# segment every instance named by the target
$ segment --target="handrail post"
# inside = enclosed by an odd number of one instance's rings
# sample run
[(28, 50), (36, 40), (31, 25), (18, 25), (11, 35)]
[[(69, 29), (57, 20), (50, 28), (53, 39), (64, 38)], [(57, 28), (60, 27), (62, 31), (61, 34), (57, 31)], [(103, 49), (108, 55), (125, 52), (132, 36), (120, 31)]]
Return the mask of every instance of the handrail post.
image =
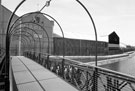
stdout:
[(86, 91), (88, 91), (89, 86), (88, 77), (88, 70), (86, 73)]
[(95, 70), (93, 74), (93, 84), (92, 91), (98, 91), (98, 68), (95, 68)]
[(49, 54), (47, 54), (47, 61), (46, 59), (47, 69), (51, 68), (49, 66)]
[(39, 53), (38, 58), (38, 63), (40, 64), (41, 53)]
[(62, 62), (62, 76), (64, 79), (64, 69), (65, 71), (64, 67), (65, 63), (65, 59), (63, 57)]

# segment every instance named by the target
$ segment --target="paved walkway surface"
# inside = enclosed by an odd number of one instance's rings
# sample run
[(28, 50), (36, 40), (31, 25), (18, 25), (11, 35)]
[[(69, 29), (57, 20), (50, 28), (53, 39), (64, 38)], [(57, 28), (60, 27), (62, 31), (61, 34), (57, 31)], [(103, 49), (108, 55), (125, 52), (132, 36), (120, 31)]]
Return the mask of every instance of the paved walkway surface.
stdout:
[(33, 61), (32, 60), (22, 56), (13, 56), (12, 59), (11, 63), (14, 77), (17, 85), (18, 90), (21, 91), (78, 91), (77, 89), (60, 78), (53, 73), (48, 70), (42, 66)]

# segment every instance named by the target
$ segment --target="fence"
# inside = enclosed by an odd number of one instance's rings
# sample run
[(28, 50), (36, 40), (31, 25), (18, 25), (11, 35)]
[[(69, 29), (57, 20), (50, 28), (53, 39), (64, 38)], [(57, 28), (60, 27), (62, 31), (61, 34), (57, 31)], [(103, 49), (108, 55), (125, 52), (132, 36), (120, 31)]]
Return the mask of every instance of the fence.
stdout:
[(6, 64), (5, 51), (5, 49), (1, 47), (0, 48), (0, 91), (2, 90), (2, 91), (7, 89), (5, 88), (9, 85), (6, 83), (8, 81), (8, 77), (5, 75), (7, 74), (5, 70)]
[(66, 81), (74, 86), (81, 91), (135, 91), (135, 78), (131, 76), (126, 75), (121, 73), (106, 69), (99, 67), (92, 66), (86, 65), (85, 65), (82, 63), (74, 60), (66, 59), (62, 57), (55, 56), (43, 53), (30, 52), (26, 52), (23, 54), (27, 57), (32, 59), (58, 75), (58, 76), (62, 78)]

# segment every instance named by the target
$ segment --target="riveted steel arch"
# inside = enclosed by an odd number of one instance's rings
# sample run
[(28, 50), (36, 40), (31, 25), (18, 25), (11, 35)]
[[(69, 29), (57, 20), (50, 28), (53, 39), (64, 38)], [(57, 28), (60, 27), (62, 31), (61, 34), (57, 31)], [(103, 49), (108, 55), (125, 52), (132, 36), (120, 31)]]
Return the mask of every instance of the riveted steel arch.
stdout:
[[(62, 60), (62, 74), (63, 74), (63, 78), (64, 78), (64, 64), (65, 64), (64, 56), (65, 57), (65, 41), (64, 41), (64, 33), (62, 28), (61, 25), (58, 23), (58, 21), (50, 15), (45, 13), (42, 13), (43, 15), (50, 17), (51, 19), (53, 19), (57, 24), (59, 27), (60, 28), (62, 35), (63, 38), (63, 41), (62, 42), (63, 42), (63, 60)], [(41, 13), (41, 12), (40, 12)]]
[[(54, 20), (52, 21), (55, 21), (59, 27), (61, 31), (63, 39), (63, 59), (65, 55), (65, 45), (64, 40), (65, 36), (64, 38), (64, 32), (60, 24), (55, 18), (48, 14), (38, 11), (39, 12), (34, 12), (38, 14), (36, 15), (40, 14), (48, 17), (52, 19)], [(33, 13), (33, 12), (32, 11), (32, 13)]]
[[(49, 52), (49, 45), (50, 47), (49, 43), (50, 39), (49, 41), (49, 36), (47, 32), (44, 28), (44, 27), (37, 23), (33, 22), (24, 22), (17, 24), (15, 27), (15, 28), (19, 26), (21, 24), (34, 24), (38, 26), (44, 31), (47, 36), (48, 42), (48, 54)], [(13, 29), (9, 32), (12, 33), (14, 29)]]
[[(27, 44), (27, 47), (30, 46), (31, 40), (30, 38), (28, 38), (28, 36), (24, 36), (21, 38), (21, 42), (23, 40), (25, 41), (25, 46)], [(12, 39), (14, 39), (13, 41), (15, 41), (15, 40), (20, 40), (18, 39), (19, 36), (14, 36)], [(17, 48), (16, 48), (17, 51)], [(11, 49), (10, 49), (11, 52)], [(16, 54), (16, 55), (18, 55)], [(15, 38), (15, 39), (14, 38)], [(28, 48), (29, 49), (29, 48)]]
[(24, 37), (22, 37), (22, 38), (26, 37), (24, 38), (26, 38), (30, 41), (30, 45), (34, 39), (32, 37), (32, 39), (27, 35), (23, 34), (20, 34), (16, 36), (20, 37), (18, 36), (22, 35), (21, 36), (23, 35)]
[[(30, 16), (32, 14), (36, 14), (40, 12), (29, 12), (31, 13), (27, 13), (21, 16), (17, 19), (16, 19), (10, 28), (9, 32), (10, 32), (11, 34), (12, 30), (17, 22), (17, 21), (22, 20), (20, 19), (26, 16)], [(37, 25), (41, 27), (41, 28), (45, 33), (47, 36), (49, 42), (49, 36), (45, 28), (40, 25), (40, 24), (34, 22), (30, 22)], [(49, 52), (49, 46), (50, 46), (48, 42), (48, 54)]]
[[(30, 47), (31, 43), (32, 43), (33, 39), (26, 35), (22, 35), (24, 36), (21, 35), (22, 37), (23, 39), (27, 40), (28, 47)], [(18, 38), (20, 35), (17, 36)], [(31, 49), (29, 48), (28, 48), (29, 50)]]
[[(32, 37), (32, 33), (31, 35), (28, 31), (21, 31), (22, 32), (20, 35), (19, 33), (20, 33), (20, 31), (16, 31), (16, 33), (15, 31), (13, 35), (18, 33), (18, 36), (21, 35), (21, 36), (24, 35), (22, 36), (27, 36), (29, 39), (29, 36), (24, 34), (22, 34), (23, 33), (26, 33), (30, 35), (34, 42), (34, 48), (35, 46), (35, 40), (33, 36)], [(32, 40), (31, 43), (32, 45)], [(19, 30), (19, 29), (18, 28), (18, 30)]]
[[(15, 31), (13, 35), (16, 34), (18, 34), (19, 37), (20, 34), (21, 37), (24, 36), (31, 37), (34, 41), (34, 48), (35, 46), (35, 40), (32, 34), (31, 34), (27, 31), (23, 30), (22, 29), (21, 34), (20, 33), (20, 31)], [(30, 36), (23, 34), (26, 33), (30, 35)], [(20, 29), (15, 29), (18, 30)], [(32, 42), (31, 43), (32, 45)]]
[[(39, 45), (40, 45), (40, 52), (41, 52), (41, 41), (40, 38), (37, 32), (33, 29), (28, 27), (20, 27), (16, 29), (15, 27), (14, 31), (18, 30), (22, 28), (23, 29), (24, 28), (24, 29), (26, 28), (27, 29), (31, 30), (33, 32), (38, 36), (39, 42), (40, 43)], [(23, 31), (26, 31), (26, 30), (23, 30)], [(28, 32), (28, 31), (27, 32)]]
[(22, 48), (24, 52), (25, 50), (25, 48), (26, 44), (24, 40), (22, 39), (21, 38)]
[[(23, 49), (26, 47), (26, 44), (29, 45), (25, 42), (27, 41), (23, 36), (21, 39), (21, 42), (24, 48)], [(16, 55), (17, 55), (17, 48), (13, 49), (12, 50), (10, 49), (11, 52), (14, 51), (13, 53)], [(14, 36), (12, 39), (16, 37), (17, 37), (19, 36)], [(17, 38), (16, 38), (17, 41), (19, 39)], [(15, 41), (15, 38), (14, 40), (12, 41)], [(15, 49), (16, 49), (16, 50), (15, 51)]]
[(64, 40), (65, 36), (64, 37), (64, 32), (60, 24), (55, 18), (50, 15), (45, 13), (39, 12), (40, 13), (46, 16), (47, 16), (55, 21), (59, 27), (61, 31), (63, 39), (63, 59), (65, 55), (65, 44)]
[(28, 48), (30, 45), (28, 41), (29, 40), (25, 40), (27, 39), (23, 37), (21, 40), (21, 41), (24, 40), (25, 44), (25, 48), (24, 46), (25, 50), (28, 50)]

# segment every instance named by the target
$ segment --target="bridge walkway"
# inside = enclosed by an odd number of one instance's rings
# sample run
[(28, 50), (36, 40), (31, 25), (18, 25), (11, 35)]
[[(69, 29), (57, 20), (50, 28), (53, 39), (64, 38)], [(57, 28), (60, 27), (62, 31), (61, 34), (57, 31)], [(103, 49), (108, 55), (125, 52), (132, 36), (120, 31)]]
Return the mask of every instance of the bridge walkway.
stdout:
[(27, 58), (23, 56), (13, 56), (11, 61), (11, 65), (13, 74), (18, 91), (79, 91), (76, 88), (69, 84), (53, 73), (51, 72), (50, 71), (39, 64), (30, 59)]

